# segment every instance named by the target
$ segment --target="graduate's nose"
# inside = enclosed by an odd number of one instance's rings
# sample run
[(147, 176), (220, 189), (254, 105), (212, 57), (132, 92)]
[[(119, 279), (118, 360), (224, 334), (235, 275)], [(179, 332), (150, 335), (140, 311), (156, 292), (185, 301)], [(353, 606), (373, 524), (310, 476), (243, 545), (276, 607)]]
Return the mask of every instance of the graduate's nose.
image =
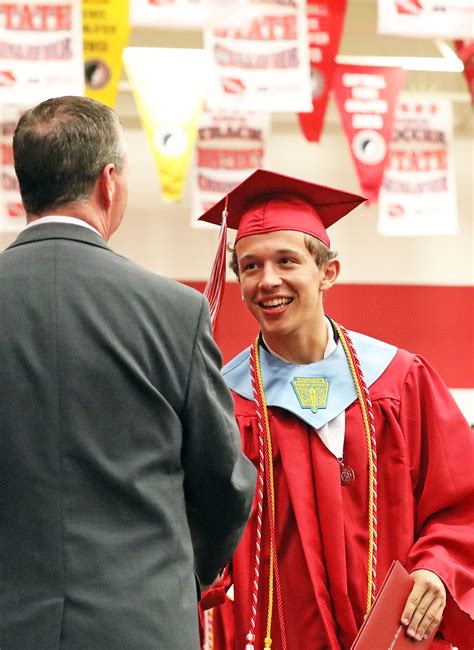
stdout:
[(271, 263), (263, 264), (259, 285), (260, 288), (264, 290), (270, 290), (281, 285), (282, 281), (278, 273), (278, 269)]

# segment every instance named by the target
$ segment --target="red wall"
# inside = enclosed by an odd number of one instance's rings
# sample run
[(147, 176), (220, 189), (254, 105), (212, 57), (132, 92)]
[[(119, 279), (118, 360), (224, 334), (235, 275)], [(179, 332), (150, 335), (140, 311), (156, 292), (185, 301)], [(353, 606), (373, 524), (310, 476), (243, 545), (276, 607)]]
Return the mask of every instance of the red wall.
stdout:
[[(348, 328), (383, 340), (424, 356), (439, 372), (450, 388), (474, 388), (474, 288), (466, 286), (386, 285), (360, 284), (341, 284), (335, 286), (327, 295), (325, 302), (325, 312)], [(216, 332), (216, 338), (226, 362), (251, 343), (258, 330), (255, 322), (241, 300), (238, 283), (227, 283)], [(185, 282), (202, 292), (205, 282)]]

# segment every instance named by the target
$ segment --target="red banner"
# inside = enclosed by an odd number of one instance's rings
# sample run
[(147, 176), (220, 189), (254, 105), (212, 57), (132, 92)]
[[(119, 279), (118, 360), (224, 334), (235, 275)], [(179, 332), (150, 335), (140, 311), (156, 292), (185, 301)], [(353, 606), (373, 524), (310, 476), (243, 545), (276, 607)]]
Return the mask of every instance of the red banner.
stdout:
[(307, 5), (308, 31), (310, 54), (312, 100), (313, 108), (312, 112), (299, 114), (300, 126), (307, 140), (318, 142), (320, 137), (335, 65), (334, 61), (339, 47), (347, 4), (347, 0), (328, 0), (320, 2), (316, 0), (309, 0)]
[(471, 100), (474, 106), (474, 40), (455, 40), (454, 42), (458, 56), (463, 61), (464, 67), (464, 73), (468, 87), (471, 96)]
[(368, 66), (336, 65), (333, 86), (344, 129), (348, 139), (363, 194), (367, 197), (369, 202), (377, 202), (380, 187), (384, 170), (388, 161), (388, 146), (391, 139), (393, 115), (397, 97), (404, 84), (405, 73), (402, 69)]

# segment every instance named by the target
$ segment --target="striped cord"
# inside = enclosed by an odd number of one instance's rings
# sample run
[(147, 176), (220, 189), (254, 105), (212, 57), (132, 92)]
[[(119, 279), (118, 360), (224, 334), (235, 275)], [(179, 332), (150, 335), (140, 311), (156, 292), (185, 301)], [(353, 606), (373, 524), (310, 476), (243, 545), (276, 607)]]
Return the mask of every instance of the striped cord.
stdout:
[(204, 610), (203, 614), (204, 618), (204, 640), (202, 650), (214, 650), (213, 620), (213, 608), (208, 610)]
[[(271, 435), (267, 409), (261, 374), (259, 350), (259, 337), (257, 336), (250, 353), (251, 378), (256, 407), (257, 420), (259, 433), (259, 463), (263, 462), (263, 471), (267, 493), (269, 525), (270, 531), (270, 556), (268, 598), (268, 606), (265, 641), (265, 650), (269, 650), (272, 644), (271, 631), (274, 595), (274, 582), (276, 588), (278, 613), (281, 636), (282, 650), (286, 650), (287, 646), (286, 635), (283, 612), (282, 593), (277, 555), (275, 517), (275, 494)], [(261, 542), (261, 528), (259, 537), (258, 533), (256, 539), (259, 539), (259, 544), (256, 548), (255, 568), (260, 566)], [(254, 650), (253, 641), (255, 636), (253, 633), (253, 638), (247, 646), (245, 650)]]
[(249, 628), (246, 637), (247, 643), (244, 650), (254, 650), (255, 633), (259, 591), (260, 564), (262, 536), (263, 509), (264, 491), (265, 462), (264, 453), (263, 429), (259, 415), (259, 402), (256, 385), (255, 376), (255, 346), (252, 346), (250, 354), (250, 372), (255, 402), (257, 405), (258, 441), (259, 463), (258, 470), (256, 496), (256, 532), (254, 573), (252, 585), (251, 610)]

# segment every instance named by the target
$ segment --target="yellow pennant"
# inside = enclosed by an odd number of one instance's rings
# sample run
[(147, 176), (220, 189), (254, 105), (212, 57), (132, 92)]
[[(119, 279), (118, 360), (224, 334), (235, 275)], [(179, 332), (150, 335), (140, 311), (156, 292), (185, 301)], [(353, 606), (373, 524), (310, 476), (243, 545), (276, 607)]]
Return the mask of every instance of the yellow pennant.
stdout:
[(300, 406), (304, 409), (310, 409), (313, 413), (317, 412), (318, 408), (322, 409), (326, 408), (328, 391), (329, 387), (329, 382), (323, 378), (301, 377), (295, 377), (291, 383), (299, 400)]
[(83, 0), (83, 36), (84, 58), (85, 82), (86, 96), (97, 100), (111, 107), (115, 107), (118, 85), (120, 80), (122, 65), (122, 53), (127, 44), (130, 30), (129, 19), (129, 0)]
[(209, 65), (207, 53), (201, 49), (143, 48), (128, 48), (124, 49), (123, 58), (126, 72), (132, 88), (144, 130), (154, 157), (165, 201), (179, 201), (182, 196), (185, 179), (194, 147), (207, 84)]

